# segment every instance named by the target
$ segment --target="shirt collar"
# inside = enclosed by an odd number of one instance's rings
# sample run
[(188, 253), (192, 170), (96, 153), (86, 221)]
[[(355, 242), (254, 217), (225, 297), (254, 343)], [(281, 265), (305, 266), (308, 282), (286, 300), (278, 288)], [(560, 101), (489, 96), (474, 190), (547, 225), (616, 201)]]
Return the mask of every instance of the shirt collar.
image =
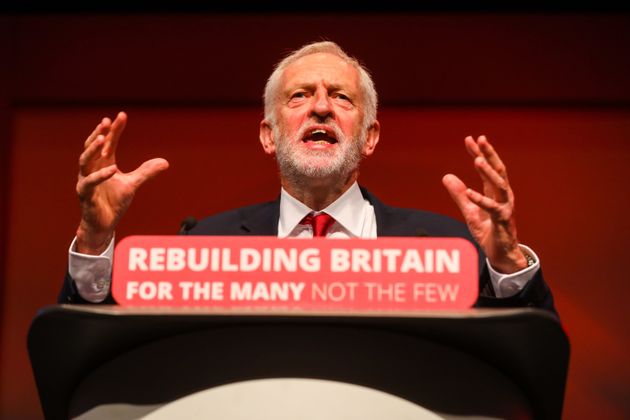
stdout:
[[(344, 228), (353, 236), (360, 237), (365, 215), (364, 209), (367, 202), (364, 198), (357, 183), (355, 181), (350, 188), (326, 208), (321, 211), (330, 215)], [(282, 238), (288, 236), (296, 227), (305, 216), (312, 212), (316, 214), (320, 213), (313, 210), (292, 196), (282, 188), (280, 199), (280, 217), (278, 229), (278, 236)]]

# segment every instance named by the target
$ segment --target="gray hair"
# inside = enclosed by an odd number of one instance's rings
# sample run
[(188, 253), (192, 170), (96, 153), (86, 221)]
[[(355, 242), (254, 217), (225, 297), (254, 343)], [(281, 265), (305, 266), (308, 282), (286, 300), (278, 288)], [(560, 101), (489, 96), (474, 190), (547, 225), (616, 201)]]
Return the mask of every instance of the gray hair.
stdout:
[(368, 70), (355, 58), (350, 56), (336, 43), (329, 41), (322, 41), (308, 44), (297, 50), (292, 52), (288, 55), (276, 65), (266, 84), (264, 94), (264, 105), (265, 119), (274, 124), (275, 122), (275, 105), (278, 95), (278, 90), (280, 86), (280, 80), (285, 69), (291, 64), (300, 58), (309, 55), (320, 53), (327, 53), (335, 55), (351, 65), (358, 71), (360, 80), (360, 86), (364, 97), (365, 109), (365, 114), (363, 124), (365, 128), (369, 127), (376, 119), (378, 99), (374, 84)]

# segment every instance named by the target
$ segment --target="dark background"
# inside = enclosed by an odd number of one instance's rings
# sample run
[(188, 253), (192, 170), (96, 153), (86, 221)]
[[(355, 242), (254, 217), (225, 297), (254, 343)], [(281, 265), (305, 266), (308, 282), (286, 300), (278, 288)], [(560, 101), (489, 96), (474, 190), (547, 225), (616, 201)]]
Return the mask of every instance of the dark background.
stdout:
[(279, 190), (274, 162), (260, 151), (257, 139), (263, 86), (275, 62), (285, 53), (308, 42), (325, 38), (336, 41), (370, 67), (380, 95), (382, 134), (377, 153), (364, 164), (360, 181), (389, 204), (428, 209), (461, 218), (440, 183), (442, 174), (453, 171), (475, 186), (480, 185), (462, 143), (464, 136), (486, 134), (506, 160), (517, 199), (519, 237), (539, 254), (573, 348), (565, 404), (565, 417), (621, 419), (630, 416), (630, 368), (627, 362), (628, 343), (626, 297), (630, 290), (624, 270), (627, 257), (628, 211), (627, 165), (630, 159), (630, 15), (620, 7), (575, 3), (569, 7), (516, 2), (508, 6), (490, 2), (472, 6), (456, 2), (430, 2), (412, 9), (397, 2), (362, 9), (351, 2), (329, 8), (244, 4), (201, 8), (191, 2), (154, 4), (151, 8), (113, 2), (106, 7), (50, 5), (23, 2), (0, 7), (0, 106), (0, 307), (2, 311), (0, 359), (0, 417), (13, 420), (42, 417), (26, 351), (26, 332), (38, 308), (54, 303), (65, 269), (68, 250), (79, 216), (74, 190), (77, 160), (85, 138), (103, 116), (114, 116), (119, 109), (129, 112), (129, 125), (119, 149), (120, 166), (129, 171), (151, 156), (168, 158), (172, 169), (144, 186), (116, 235), (176, 233), (180, 219), (192, 214), (196, 217), (275, 197)]

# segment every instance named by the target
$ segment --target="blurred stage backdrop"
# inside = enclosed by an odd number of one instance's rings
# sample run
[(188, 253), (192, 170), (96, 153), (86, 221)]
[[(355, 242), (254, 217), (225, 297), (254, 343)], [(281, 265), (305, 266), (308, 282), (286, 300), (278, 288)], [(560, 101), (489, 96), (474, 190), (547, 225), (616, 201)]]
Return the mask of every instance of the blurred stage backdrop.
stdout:
[(521, 241), (537, 251), (573, 348), (563, 417), (621, 419), (630, 416), (630, 366), (627, 355), (630, 339), (626, 301), (629, 222), (628, 165), (630, 161), (630, 14), (603, 10), (428, 9), (424, 10), (286, 10), (239, 12), (232, 10), (120, 10), (116, 13), (77, 11), (30, 13), (20, 10), (0, 15), (0, 300), (1, 310), (0, 419), (38, 419), (41, 412), (26, 350), (26, 331), (38, 308), (54, 303), (66, 268), (67, 250), (80, 216), (74, 190), (78, 159), (84, 140), (101, 118), (125, 109), (130, 118), (119, 148), (119, 165), (124, 171), (133, 169), (147, 158), (160, 156), (169, 160), (172, 168), (143, 187), (117, 232), (118, 239), (133, 234), (174, 234), (185, 216), (201, 217), (238, 206), (276, 198), (279, 188), (274, 161), (262, 152), (258, 142), (262, 89), (274, 63), (285, 53), (313, 40), (331, 39), (362, 60), (372, 72), (380, 98), (381, 141), (374, 156), (364, 162), (360, 182), (389, 204), (441, 212), (462, 219), (439, 181), (444, 173), (454, 172), (476, 187), (481, 185), (463, 145), (464, 136), (486, 134), (505, 160), (517, 199), (517, 219)]

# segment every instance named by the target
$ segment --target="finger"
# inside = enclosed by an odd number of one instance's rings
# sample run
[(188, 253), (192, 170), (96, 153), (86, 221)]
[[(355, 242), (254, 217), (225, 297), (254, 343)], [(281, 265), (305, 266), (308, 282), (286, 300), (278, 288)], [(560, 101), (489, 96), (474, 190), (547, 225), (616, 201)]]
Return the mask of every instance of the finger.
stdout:
[(119, 112), (115, 120), (111, 125), (111, 129), (109, 135), (108, 141), (105, 148), (103, 149), (102, 153), (104, 157), (110, 157), (115, 154), (119, 139), (126, 125), (127, 119), (127, 115), (123, 112)]
[(134, 183), (137, 188), (143, 184), (146, 181), (154, 177), (161, 172), (169, 168), (169, 162), (162, 158), (155, 158), (145, 162), (132, 172), (128, 174), (131, 178), (132, 183)]
[(452, 174), (447, 174), (442, 178), (442, 182), (449, 194), (460, 210), (461, 214), (465, 214), (470, 203), (471, 202), (467, 194), (467, 188), (463, 181), (462, 181), (456, 176)]
[(77, 185), (77, 193), (81, 199), (82, 199), (91, 194), (95, 187), (113, 176), (117, 171), (117, 165), (111, 165), (94, 172), (93, 172), (87, 176), (81, 177)]
[(103, 146), (105, 142), (105, 139), (103, 135), (98, 135), (79, 157), (79, 167), (81, 175), (86, 175), (90, 172), (90, 164), (94, 162), (94, 157), (99, 158)]
[(483, 155), (493, 169), (500, 175), (507, 180), (507, 173), (506, 168), (504, 164), (496, 151), (484, 135), (479, 137), (477, 144), (480, 150)]
[(491, 195), (500, 202), (504, 203), (509, 200), (509, 182), (493, 169), (483, 157), (477, 157), (475, 160), (475, 167), (477, 171), (482, 179), (486, 195)]
[(469, 200), (481, 208), (494, 216), (499, 215), (500, 211), (500, 205), (495, 200), (472, 189), (468, 188), (466, 191), (466, 195)]
[(99, 124), (95, 128), (92, 133), (88, 136), (84, 143), (84, 148), (87, 148), (96, 138), (100, 134), (106, 135), (110, 128), (111, 122), (108, 118), (103, 118)]
[(465, 139), (465, 145), (468, 152), (474, 159), (478, 156), (483, 156), (481, 151), (478, 145), (475, 141), (472, 136), (467, 136)]

